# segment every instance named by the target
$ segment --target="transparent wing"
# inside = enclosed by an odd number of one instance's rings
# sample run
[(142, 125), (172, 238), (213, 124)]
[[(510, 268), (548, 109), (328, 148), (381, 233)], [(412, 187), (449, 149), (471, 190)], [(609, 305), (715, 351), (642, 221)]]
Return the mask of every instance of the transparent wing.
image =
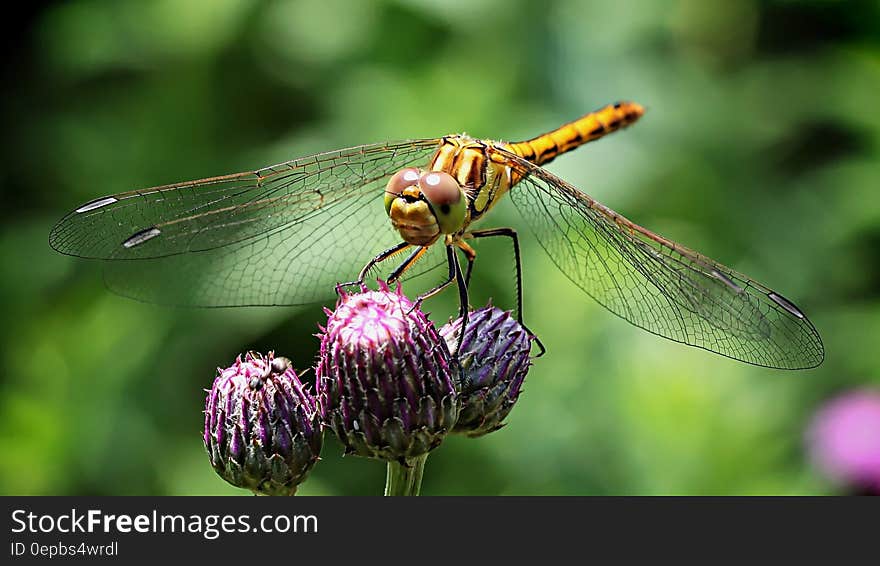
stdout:
[(306, 157), (261, 170), (125, 193), (89, 202), (63, 218), (50, 233), (50, 245), (61, 253), (105, 260), (105, 281), (114, 292), (139, 300), (176, 305), (207, 306), (286, 305), (313, 303), (332, 295), (336, 282), (354, 279), (362, 266), (373, 256), (400, 241), (384, 212), (381, 195), (388, 177), (404, 166), (425, 166), (440, 141), (418, 140), (358, 147)]
[(824, 348), (817, 330), (797, 306), (772, 290), (708, 258), (653, 233), (621, 216), (549, 172), (499, 148), (494, 148), (514, 169), (514, 178), (522, 177), (510, 193), (511, 199), (558, 268), (578, 286), (610, 311), (637, 326), (663, 337), (756, 365), (784, 369), (814, 368), (824, 360)]

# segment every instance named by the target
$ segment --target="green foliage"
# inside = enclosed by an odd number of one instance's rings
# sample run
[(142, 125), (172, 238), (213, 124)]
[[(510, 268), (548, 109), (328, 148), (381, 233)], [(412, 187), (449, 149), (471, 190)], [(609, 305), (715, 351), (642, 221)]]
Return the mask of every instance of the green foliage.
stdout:
[[(299, 371), (314, 364), (321, 309), (170, 309), (123, 300), (102, 288), (99, 265), (54, 254), (45, 242), (52, 223), (75, 206), (103, 194), (254, 168), (314, 152), (376, 141), (462, 132), (495, 139), (526, 138), (620, 98), (638, 101), (649, 109), (637, 126), (558, 159), (549, 168), (624, 215), (780, 290), (803, 307), (825, 338), (827, 361), (817, 370), (793, 373), (752, 367), (656, 338), (606, 313), (557, 271), (507, 202), (492, 213), (494, 225), (514, 225), (523, 235), (526, 321), (549, 349), (536, 361), (506, 428), (478, 440), (452, 436), (430, 457), (422, 488), (424, 494), (591, 494), (824, 493), (832, 489), (812, 468), (803, 448), (804, 429), (817, 405), (840, 389), (880, 381), (880, 329), (880, 110), (880, 15), (874, 2), (643, 2), (577, 2), (388, 0), (375, 2), (225, 1), (130, 3), (84, 0), (54, 4), (16, 25), (19, 47), (5, 69), (2, 187), (6, 216), (0, 229), (3, 370), (0, 389), (0, 494), (193, 494), (238, 493), (214, 475), (200, 440), (204, 394), (216, 371), (248, 348), (289, 356)], [(346, 457), (329, 433), (322, 458), (299, 494), (381, 494), (384, 471), (381, 463)], [(471, 304), (513, 307), (513, 265), (507, 247), (482, 246)], [(428, 304), (438, 325), (455, 313), (457, 297), (453, 290)]]

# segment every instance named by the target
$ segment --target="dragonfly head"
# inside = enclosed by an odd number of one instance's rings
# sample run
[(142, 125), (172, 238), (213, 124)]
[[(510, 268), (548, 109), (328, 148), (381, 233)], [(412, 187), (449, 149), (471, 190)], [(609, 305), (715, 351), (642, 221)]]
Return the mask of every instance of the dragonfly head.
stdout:
[(464, 191), (455, 179), (447, 173), (440, 171), (423, 172), (415, 168), (406, 168), (398, 172), (389, 179), (384, 198), (386, 211), (395, 227), (406, 242), (416, 245), (428, 245), (434, 242), (440, 234), (451, 234), (457, 232), (464, 226), (467, 212), (467, 199)]

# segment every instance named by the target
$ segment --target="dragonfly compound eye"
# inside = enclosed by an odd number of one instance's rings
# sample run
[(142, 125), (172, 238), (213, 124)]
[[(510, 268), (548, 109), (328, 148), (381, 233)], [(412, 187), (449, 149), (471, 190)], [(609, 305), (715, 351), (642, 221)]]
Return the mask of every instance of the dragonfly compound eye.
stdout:
[(420, 176), (420, 171), (415, 168), (405, 168), (394, 174), (389, 180), (386, 186), (386, 190), (384, 198), (386, 213), (390, 212), (391, 205), (395, 198), (402, 194), (404, 190), (418, 184)]
[(450, 234), (458, 231), (463, 225), (467, 209), (467, 201), (464, 192), (456, 180), (450, 175), (444, 172), (429, 172), (422, 175), (420, 179), (420, 190), (430, 204), (442, 233)]

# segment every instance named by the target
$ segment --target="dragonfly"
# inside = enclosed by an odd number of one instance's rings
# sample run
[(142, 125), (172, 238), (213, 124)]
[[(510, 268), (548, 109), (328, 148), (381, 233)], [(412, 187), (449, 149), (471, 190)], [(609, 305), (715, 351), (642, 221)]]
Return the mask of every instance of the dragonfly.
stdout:
[(522, 320), (522, 273), (519, 234), (514, 228), (475, 228), (500, 200), (508, 197), (553, 263), (578, 287), (612, 313), (653, 334), (754, 365), (785, 369), (818, 367), (825, 357), (820, 333), (799, 307), (780, 293), (697, 252), (638, 225), (544, 168), (555, 157), (635, 123), (645, 112), (636, 102), (618, 102), (601, 108), (539, 136), (520, 142), (503, 142), (458, 135), (364, 145), (308, 156), (256, 170), (126, 192), (91, 200), (65, 215), (50, 232), (50, 246), (64, 254), (103, 261), (105, 285), (118, 294), (146, 302), (210, 307), (300, 305), (323, 301), (343, 281), (361, 284), (370, 272), (391, 258), (403, 258), (387, 279), (393, 281), (447, 265), (447, 279), (420, 298), (456, 284), (463, 310), (467, 313), (467, 290), (476, 257), (475, 240), (502, 237), (511, 243), (516, 266), (516, 308)]

